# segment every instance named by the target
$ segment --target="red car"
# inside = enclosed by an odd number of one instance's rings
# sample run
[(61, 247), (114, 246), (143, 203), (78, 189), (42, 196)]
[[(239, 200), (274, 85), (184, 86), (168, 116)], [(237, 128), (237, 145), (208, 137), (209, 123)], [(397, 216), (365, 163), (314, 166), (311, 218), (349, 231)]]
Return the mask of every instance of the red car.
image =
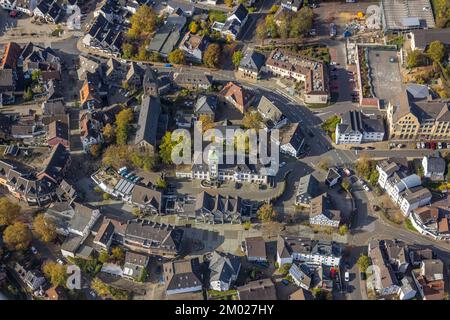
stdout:
[(17, 15), (17, 11), (13, 10), (11, 11), (10, 11), (9, 15), (11, 16), (9, 17), (15, 18)]

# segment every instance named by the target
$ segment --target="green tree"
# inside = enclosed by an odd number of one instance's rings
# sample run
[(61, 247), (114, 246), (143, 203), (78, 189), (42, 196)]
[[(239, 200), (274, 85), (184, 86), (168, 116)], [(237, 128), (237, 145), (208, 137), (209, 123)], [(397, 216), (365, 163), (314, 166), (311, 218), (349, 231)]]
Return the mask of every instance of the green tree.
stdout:
[(267, 31), (265, 23), (263, 20), (259, 20), (259, 21), (257, 24), (256, 31), (256, 35), (259, 40), (260, 40), (262, 44), (267, 35)]
[(269, 11), (269, 14), (274, 14), (278, 11), (279, 7), (279, 5), (272, 5), (272, 6)]
[(11, 250), (23, 250), (27, 249), (30, 245), (32, 238), (31, 232), (28, 227), (28, 226), (21, 222), (16, 222), (13, 224), (8, 226), (4, 231), (3, 236), (3, 240), (8, 248)]
[(113, 142), (115, 138), (115, 128), (109, 123), (105, 125), (103, 129), (103, 136), (105, 140), (106, 143), (109, 144)]
[(91, 284), (91, 288), (100, 296), (103, 297), (107, 297), (110, 295), (110, 291), (108, 286), (102, 281), (98, 278), (96, 277), (92, 280)]
[(317, 287), (312, 289), (312, 293), (316, 300), (333, 300), (333, 298), (332, 293), (321, 288)]
[(202, 124), (202, 133), (206, 132), (208, 130), (213, 128), (214, 127), (214, 123), (211, 117), (211, 116), (204, 114), (202, 115), (200, 115), (198, 121), (199, 122)]
[(99, 262), (103, 264), (108, 262), (110, 259), (111, 258), (109, 254), (106, 250), (102, 250), (99, 255), (98, 260)]
[(363, 177), (367, 179), (368, 178), (370, 177), (371, 171), (371, 164), (367, 156), (363, 155), (357, 160), (356, 165), (356, 171), (358, 175)]
[(272, 38), (276, 38), (278, 35), (278, 27), (275, 20), (274, 15), (267, 15), (265, 19), (265, 27), (266, 31), (270, 36)]
[(308, 7), (303, 7), (292, 17), (290, 25), (290, 37), (293, 38), (305, 36), (309, 32), (313, 25), (313, 10)]
[(122, 248), (121, 248), (117, 246), (115, 248), (114, 246), (111, 250), (112, 257), (116, 260), (115, 261), (121, 264), (124, 262), (125, 258), (125, 253)]
[(236, 68), (239, 67), (242, 57), (243, 57), (242, 52), (243, 51), (238, 50), (234, 52), (232, 58), (232, 62), (233, 64)]
[(60, 286), (64, 287), (66, 286), (67, 278), (66, 266), (53, 262), (49, 261), (44, 264), (42, 268), (43, 273), (53, 286)]
[(159, 155), (161, 159), (161, 161), (165, 164), (172, 164), (172, 151), (175, 144), (172, 140), (172, 136), (170, 131), (166, 132), (159, 147)]
[(131, 59), (135, 54), (135, 48), (131, 43), (125, 42), (122, 45), (122, 57), (125, 59)]
[(263, 119), (260, 113), (255, 111), (250, 111), (245, 113), (242, 121), (242, 125), (247, 129), (259, 129), (263, 127)]
[(148, 36), (154, 32), (156, 28), (158, 19), (154, 11), (150, 7), (146, 5), (141, 5), (136, 11), (133, 15), (130, 20), (131, 27), (129, 30), (128, 35), (133, 38)]
[(369, 178), (369, 182), (372, 186), (376, 186), (376, 185), (378, 181), (379, 175), (378, 171), (374, 168), (373, 168), (370, 174)]
[(108, 193), (104, 192), (102, 195), (103, 200), (105, 200), (105, 201), (110, 199), (111, 197), (112, 196)]
[(20, 206), (14, 203), (10, 202), (8, 198), (4, 197), (0, 197), (0, 226), (5, 225), (9, 225), (15, 222), (17, 218), (20, 214), (21, 210)]
[(28, 87), (24, 93), (23, 95), (23, 99), (26, 101), (29, 101), (33, 99), (33, 92), (31, 88), (32, 87)]
[(205, 51), (203, 58), (204, 63), (207, 67), (214, 68), (218, 67), (220, 59), (221, 51), (220, 47), (217, 43), (213, 43), (209, 45)]
[(366, 271), (370, 264), (370, 258), (366, 255), (361, 254), (356, 263), (358, 267), (361, 272), (366, 272)]
[(185, 64), (185, 57), (184, 52), (180, 49), (175, 49), (175, 50), (171, 52), (168, 56), (168, 61), (173, 64)]
[(426, 57), (422, 52), (418, 50), (413, 50), (415, 51), (410, 52), (407, 57), (407, 64), (408, 68), (414, 68), (426, 65)]
[(33, 72), (32, 70), (32, 74), (31, 77), (33, 82), (35, 82), (39, 81), (39, 80), (42, 75), (42, 71), (40, 70), (34, 70)]
[(138, 279), (139, 280), (137, 281), (142, 283), (146, 281), (148, 274), (148, 272), (146, 268), (144, 268), (141, 273)]
[(231, 0), (224, 0), (224, 3), (230, 8), (234, 7), (233, 6), (233, 2), (235, 1)]
[(49, 242), (53, 241), (56, 237), (57, 236), (55, 223), (51, 219), (47, 218), (46, 218), (44, 214), (40, 214), (35, 217), (35, 218), (33, 222), (33, 228), (34, 230), (38, 235), (41, 240), (45, 242)]
[(444, 44), (440, 41), (435, 41), (431, 42), (427, 51), (428, 56), (435, 62), (438, 63), (440, 63), (443, 59), (445, 55), (445, 48)]
[(98, 159), (100, 157), (101, 153), (101, 145), (99, 144), (94, 144), (89, 148), (89, 152), (94, 159)]
[(340, 235), (344, 235), (348, 233), (348, 226), (346, 225), (342, 225), (341, 227), (340, 225), (338, 232)]
[(127, 143), (130, 123), (132, 122), (133, 118), (133, 112), (131, 108), (127, 108), (122, 110), (117, 114), (115, 124), (116, 122), (116, 140), (117, 144), (121, 145), (125, 145)]
[(167, 188), (167, 182), (166, 180), (161, 178), (160, 176), (155, 183), (156, 187), (164, 190)]
[(195, 34), (198, 32), (199, 27), (197, 22), (196, 21), (192, 21), (189, 25), (189, 29), (190, 33)]
[(344, 190), (349, 191), (351, 186), (351, 185), (347, 180), (343, 180), (345, 181), (342, 181), (341, 186)]
[(146, 61), (150, 60), (150, 56), (148, 50), (147, 52), (146, 46), (147, 45), (143, 44), (139, 47), (138, 53), (136, 59), (142, 61)]
[(268, 204), (266, 203), (259, 208), (257, 212), (258, 219), (259, 219), (263, 222), (269, 222), (274, 221), (277, 216), (277, 214), (275, 210), (273, 208), (272, 204)]

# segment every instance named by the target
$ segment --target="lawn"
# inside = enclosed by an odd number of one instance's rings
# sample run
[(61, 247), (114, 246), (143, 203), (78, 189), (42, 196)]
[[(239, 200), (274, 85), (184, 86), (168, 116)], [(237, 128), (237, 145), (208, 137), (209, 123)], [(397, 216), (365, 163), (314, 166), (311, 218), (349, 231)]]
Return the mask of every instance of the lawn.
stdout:
[(222, 23), (224, 23), (225, 22), (227, 17), (226, 13), (225, 13), (221, 11), (214, 10), (210, 10), (209, 13), (209, 17), (210, 21), (216, 21)]
[(416, 228), (415, 228), (410, 220), (411, 219), (406, 219), (405, 222), (405, 227), (409, 230), (414, 232), (418, 232)]
[(326, 120), (321, 126), (323, 130), (328, 131), (326, 132), (330, 135), (335, 132), (336, 128), (336, 126), (340, 123), (341, 119), (339, 116), (335, 115), (334, 116)]

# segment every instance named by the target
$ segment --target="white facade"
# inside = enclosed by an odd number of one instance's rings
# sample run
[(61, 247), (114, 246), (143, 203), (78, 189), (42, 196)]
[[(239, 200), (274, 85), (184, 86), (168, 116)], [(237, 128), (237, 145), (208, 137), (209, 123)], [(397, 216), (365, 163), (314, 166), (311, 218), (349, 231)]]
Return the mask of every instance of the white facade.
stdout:
[(414, 202), (410, 202), (406, 199), (401, 197), (400, 208), (403, 213), (405, 216), (409, 216), (410, 212), (418, 208), (426, 205), (430, 203), (432, 197), (430, 193), (430, 196), (426, 198)]
[(441, 180), (444, 179), (445, 170), (445, 166), (443, 170), (435, 172), (429, 170), (428, 161), (429, 163), (429, 157), (425, 156), (424, 157), (422, 161), (422, 166), (424, 170), (424, 175), (426, 178), (430, 178), (434, 177)]

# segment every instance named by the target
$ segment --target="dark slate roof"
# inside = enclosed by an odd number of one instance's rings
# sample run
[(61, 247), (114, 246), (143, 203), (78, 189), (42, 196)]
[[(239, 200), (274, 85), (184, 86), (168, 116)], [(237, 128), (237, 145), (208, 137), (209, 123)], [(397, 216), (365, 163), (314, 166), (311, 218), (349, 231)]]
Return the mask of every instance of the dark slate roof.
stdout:
[(257, 107), (258, 112), (260, 112), (263, 116), (265, 118), (275, 123), (279, 121), (282, 118), (283, 114), (281, 110), (271, 101), (264, 96), (262, 96)]
[(435, 157), (429, 156), (428, 159), (427, 164), (427, 168), (426, 168), (428, 172), (444, 172), (445, 170), (446, 164), (444, 159), (440, 157)]
[(241, 266), (241, 263), (239, 257), (229, 254), (221, 252), (214, 251), (211, 259), (209, 263), (210, 277), (210, 281), (221, 281), (227, 283), (229, 283), (232, 277), (237, 277)]
[(142, 100), (138, 123), (138, 127), (135, 139), (135, 144), (145, 141), (150, 144), (156, 147), (157, 131), (158, 127), (159, 117), (161, 113), (161, 106), (159, 98), (149, 96), (145, 96)]
[(193, 258), (188, 260), (181, 260), (169, 262), (164, 264), (164, 278), (165, 282), (166, 290), (174, 290), (193, 287), (197, 286), (202, 285), (202, 276), (200, 268), (200, 263), (198, 258)]
[(251, 71), (259, 72), (259, 71), (264, 64), (265, 62), (265, 57), (264, 55), (253, 50), (248, 50), (245, 54), (240, 63), (240, 67), (246, 69), (253, 70)]
[(241, 21), (242, 21), (247, 17), (248, 13), (248, 11), (243, 4), (239, 4), (236, 8), (232, 13), (232, 15), (236, 15), (237, 18)]
[(436, 41), (440, 41), (446, 45), (450, 45), (450, 29), (442, 28), (438, 29), (432, 29), (414, 30), (410, 32), (414, 35), (415, 46), (421, 49), (425, 49), (431, 42)]
[(125, 238), (137, 239), (153, 247), (166, 249), (169, 251), (178, 251), (180, 247), (183, 234), (183, 230), (169, 225), (161, 224), (145, 220), (132, 220), (128, 221), (125, 233)]
[(240, 300), (277, 300), (276, 288), (274, 284), (270, 278), (265, 279), (252, 281), (245, 285), (237, 288), (238, 294)]
[(197, 100), (195, 105), (194, 112), (197, 114), (210, 114), (214, 116), (217, 105), (217, 97), (215, 96), (210, 96), (212, 95), (207, 96), (201, 95), (203, 96), (199, 96)]
[(49, 176), (56, 180), (61, 179), (61, 172), (63, 168), (67, 165), (67, 163), (70, 159), (70, 154), (67, 150), (62, 144), (59, 143), (55, 146), (54, 146), (50, 155), (44, 162), (44, 169), (40, 173), (40, 174), (44, 173)]

